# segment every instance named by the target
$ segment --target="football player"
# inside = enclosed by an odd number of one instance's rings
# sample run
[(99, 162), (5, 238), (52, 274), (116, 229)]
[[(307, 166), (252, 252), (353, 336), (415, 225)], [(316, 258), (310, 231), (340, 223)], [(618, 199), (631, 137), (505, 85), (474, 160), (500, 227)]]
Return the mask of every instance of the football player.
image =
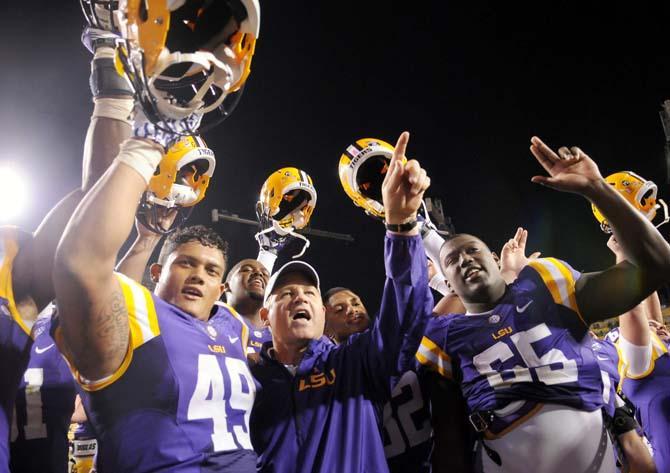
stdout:
[(151, 276), (156, 286), (153, 294), (130, 278), (114, 272), (115, 256), (132, 226), (137, 204), (162, 156), (162, 148), (141, 138), (125, 141), (116, 161), (73, 215), (58, 250), (54, 276), (60, 311), (60, 322), (55, 338), (71, 365), (82, 390), (82, 399), (99, 441), (98, 465), (103, 469), (117, 472), (217, 470), (236, 471), (255, 471), (255, 458), (249, 438), (248, 420), (255, 393), (255, 385), (246, 365), (247, 327), (235, 314), (214, 303), (222, 295), (227, 245), (213, 231), (200, 226), (178, 229), (167, 237), (157, 263), (151, 266)]
[[(656, 471), (653, 462), (641, 436), (637, 432), (638, 425), (631, 413), (629, 406), (618, 394), (616, 390), (620, 379), (618, 371), (619, 359), (615, 345), (608, 340), (600, 340), (590, 331), (592, 338), (591, 347), (595, 354), (601, 373), (603, 384), (603, 411), (607, 426), (616, 451), (617, 466), (621, 465), (624, 471), (631, 471), (652, 473)], [(519, 228), (514, 237), (507, 242), (502, 249), (500, 261), (501, 274), (508, 284), (512, 282), (518, 277), (516, 270), (523, 269), (517, 260), (526, 261), (525, 249), (528, 233), (523, 228)], [(539, 257), (539, 251), (531, 255), (528, 260)]]
[[(379, 316), (368, 332), (354, 335), (344, 344), (338, 346), (322, 339), (325, 320), (325, 310), (320, 294), (318, 274), (305, 262), (291, 261), (273, 275), (268, 282), (261, 316), (271, 324), (273, 341), (264, 345), (258, 363), (251, 368), (260, 385), (251, 419), (252, 440), (259, 457), (258, 469), (262, 471), (327, 472), (335, 471), (362, 472), (388, 472), (375, 408), (390, 397), (390, 378), (411, 360), (411, 355), (402, 353), (403, 340), (415, 325), (419, 314), (429, 313), (433, 301), (429, 292), (423, 246), (416, 227), (416, 213), (429, 180), (416, 161), (401, 163), (409, 136), (404, 132), (400, 137), (383, 189), (388, 233), (385, 246), (387, 278)], [(415, 347), (421, 336), (417, 333)]]
[(263, 303), (263, 298), (266, 285), (270, 276), (268, 270), (260, 261), (252, 259), (243, 259), (230, 269), (225, 282), (225, 291), (226, 305), (230, 311), (234, 310), (241, 315), (249, 330), (249, 338), (247, 350), (249, 354), (259, 353), (264, 342), (271, 341), (272, 337), (269, 327), (261, 318), (260, 313)]
[(26, 472), (63, 473), (67, 471), (68, 455), (68, 444), (67, 433), (75, 397), (75, 385), (69, 370), (48, 332), (54, 305), (49, 305), (39, 316), (32, 329), (32, 335), (35, 342), (30, 353), (30, 359), (17, 394), (12, 428), (10, 469), (14, 472)]
[(534, 176), (532, 181), (560, 191), (576, 193), (590, 200), (606, 215), (615, 235), (630, 256), (629, 261), (600, 272), (579, 274), (564, 262), (551, 258), (526, 261), (516, 281), (507, 285), (487, 246), (478, 238), (463, 234), (448, 240), (442, 248), (440, 261), (446, 278), (464, 303), (468, 313), (431, 319), (417, 355), (418, 361), (445, 376), (459, 381), (468, 403), (471, 422), (484, 437), (480, 454), (484, 471), (547, 472), (570, 471), (611, 471), (614, 467), (613, 457), (600, 412), (603, 388), (600, 371), (587, 334), (589, 324), (631, 309), (670, 278), (670, 247), (654, 227), (628, 204), (602, 177), (595, 163), (578, 148), (562, 148), (556, 154), (536, 136), (531, 141), (531, 152), (550, 176)]
[(326, 315), (324, 333), (337, 344), (341, 344), (348, 339), (350, 335), (362, 332), (368, 328), (370, 324), (370, 318), (366, 309), (360, 297), (355, 293), (349, 289), (342, 287), (334, 287), (327, 291), (324, 296)]
[[(661, 311), (657, 295), (653, 294), (642, 303), (619, 317), (619, 328), (609, 333), (608, 338), (615, 344), (618, 357), (617, 369), (621, 379), (619, 388), (636, 407), (635, 414), (651, 446), (654, 464), (659, 472), (670, 470), (670, 447), (667, 440), (670, 433), (670, 394), (666, 388), (670, 379), (670, 356), (667, 351), (670, 340), (666, 327), (652, 318), (651, 314)], [(622, 247), (613, 235), (608, 242), (608, 246), (615, 254), (617, 263), (623, 263), (628, 260)], [(648, 307), (655, 307), (650, 312)]]

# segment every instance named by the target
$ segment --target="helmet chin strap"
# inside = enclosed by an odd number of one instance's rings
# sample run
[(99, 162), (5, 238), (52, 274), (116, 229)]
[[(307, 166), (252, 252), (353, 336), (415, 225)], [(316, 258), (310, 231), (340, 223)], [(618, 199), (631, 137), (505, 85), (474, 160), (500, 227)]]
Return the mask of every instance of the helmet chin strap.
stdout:
[(667, 204), (661, 199), (657, 199), (657, 208), (661, 208), (663, 211), (663, 220), (655, 227), (657, 228), (661, 226), (670, 221), (670, 217)]

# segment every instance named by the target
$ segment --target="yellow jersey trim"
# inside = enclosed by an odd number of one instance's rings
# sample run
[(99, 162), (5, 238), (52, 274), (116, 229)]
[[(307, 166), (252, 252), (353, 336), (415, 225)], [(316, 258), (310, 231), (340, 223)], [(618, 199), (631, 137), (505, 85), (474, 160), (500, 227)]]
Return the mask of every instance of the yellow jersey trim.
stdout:
[(451, 358), (438, 346), (431, 340), (424, 335), (415, 357), (420, 363), (437, 372), (445, 378), (452, 379), (452, 367)]
[(13, 264), (19, 250), (18, 237), (18, 227), (7, 226), (0, 228), (2, 234), (2, 238), (0, 252), (0, 296), (4, 297), (8, 302), (8, 309), (12, 318), (27, 335), (32, 338), (32, 323), (28, 324), (22, 317), (17, 308), (14, 296), (12, 275), (13, 269)]
[(581, 314), (576, 300), (575, 289), (575, 280), (570, 270), (561, 262), (554, 258), (545, 258), (532, 261), (528, 264), (538, 272), (549, 291), (555, 303), (566, 307), (575, 312), (584, 325), (588, 326)]

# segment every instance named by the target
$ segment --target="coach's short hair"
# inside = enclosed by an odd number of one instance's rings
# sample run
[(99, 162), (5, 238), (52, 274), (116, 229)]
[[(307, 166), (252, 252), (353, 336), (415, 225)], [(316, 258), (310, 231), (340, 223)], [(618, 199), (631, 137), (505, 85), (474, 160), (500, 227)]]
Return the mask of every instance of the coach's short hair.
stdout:
[(159, 264), (164, 264), (168, 256), (179, 246), (192, 241), (196, 241), (205, 246), (215, 248), (220, 250), (223, 256), (224, 264), (227, 265), (228, 253), (228, 244), (219, 234), (212, 229), (202, 225), (195, 225), (186, 227), (179, 228), (175, 231), (167, 236), (159, 254), (158, 261)]

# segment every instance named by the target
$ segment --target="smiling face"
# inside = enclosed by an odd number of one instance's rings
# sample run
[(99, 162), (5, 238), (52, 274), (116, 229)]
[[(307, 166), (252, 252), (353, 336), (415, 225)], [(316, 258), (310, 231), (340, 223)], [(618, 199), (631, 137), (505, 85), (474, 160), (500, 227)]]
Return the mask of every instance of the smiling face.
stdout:
[(264, 320), (268, 320), (271, 326), (274, 345), (286, 345), (290, 346), (305, 345), (311, 340), (320, 338), (323, 334), (325, 317), (325, 312), (320, 293), (312, 281), (300, 272), (289, 272), (280, 277), (268, 299), (266, 307), (261, 310), (261, 315)]
[(358, 333), (367, 329), (370, 323), (370, 319), (366, 309), (361, 300), (356, 294), (348, 290), (344, 289), (331, 295), (326, 302), (326, 315), (327, 331), (329, 335), (340, 341), (344, 340), (354, 333)]
[(502, 277), (498, 266), (489, 248), (479, 239), (471, 235), (461, 234), (445, 242), (440, 252), (440, 259), (442, 270), (450, 286), (466, 305), (470, 303), (478, 304), (487, 303), (494, 303), (504, 293), (505, 283)]
[(187, 313), (201, 320), (207, 320), (210, 315), (212, 308), (223, 292), (222, 278), (225, 268), (225, 262), (223, 254), (220, 249), (202, 244), (198, 241), (188, 241), (177, 246), (167, 257), (163, 265), (157, 264), (152, 265), (151, 270), (152, 278), (157, 282), (154, 292), (165, 301), (178, 307)]
[(235, 306), (246, 303), (251, 301), (262, 304), (266, 285), (270, 276), (264, 265), (258, 261), (253, 259), (246, 259), (241, 261), (231, 269), (226, 281), (226, 293), (227, 301), (230, 305)]

